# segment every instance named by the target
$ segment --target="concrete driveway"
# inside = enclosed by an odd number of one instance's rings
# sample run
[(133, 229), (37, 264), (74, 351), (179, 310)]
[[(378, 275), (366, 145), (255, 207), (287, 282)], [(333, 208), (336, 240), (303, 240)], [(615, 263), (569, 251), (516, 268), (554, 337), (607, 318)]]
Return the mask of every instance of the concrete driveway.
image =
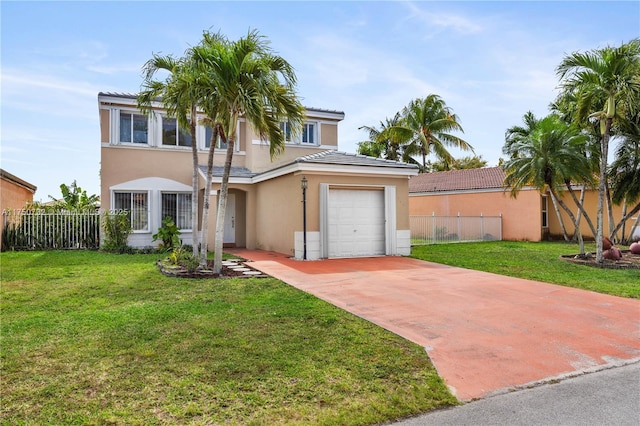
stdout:
[(425, 347), (438, 372), (458, 399), (466, 401), (577, 374), (640, 361), (640, 300), (622, 298), (571, 288), (447, 266), (404, 257), (385, 257), (312, 261), (296, 261), (278, 253), (235, 249), (230, 251), (249, 260), (252, 267), (272, 276)]

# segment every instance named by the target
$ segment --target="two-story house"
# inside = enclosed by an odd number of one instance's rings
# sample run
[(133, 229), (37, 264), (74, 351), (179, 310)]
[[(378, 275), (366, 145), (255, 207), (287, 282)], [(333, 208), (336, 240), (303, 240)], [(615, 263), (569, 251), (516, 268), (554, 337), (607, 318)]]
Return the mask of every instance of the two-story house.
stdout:
[[(225, 220), (224, 245), (267, 250), (303, 258), (306, 226), (306, 259), (387, 255), (406, 255), (410, 253), (408, 178), (418, 173), (414, 165), (345, 153), (338, 151), (338, 123), (345, 118), (343, 112), (312, 108), (307, 108), (304, 130), (297, 138), (287, 137), (285, 152), (275, 159), (270, 158), (268, 144), (258, 139), (247, 122), (240, 120), (229, 185), (229, 197)], [(113, 93), (98, 93), (101, 147), (101, 197), (103, 209), (123, 209), (129, 211), (133, 230), (128, 243), (135, 247), (153, 246), (152, 237), (166, 216), (171, 216), (181, 230), (183, 244), (191, 244), (191, 227), (202, 225), (191, 223), (192, 169), (191, 139), (189, 134), (176, 127), (176, 120), (167, 116), (158, 102), (150, 116), (136, 110), (136, 95)], [(209, 241), (214, 242), (217, 200), (226, 150), (216, 146), (214, 175), (210, 204)], [(211, 133), (209, 128), (198, 124), (196, 139), (200, 155), (200, 191), (198, 204), (200, 213), (204, 194), (206, 157)], [(302, 184), (303, 178), (306, 183), (304, 204)], [(280, 124), (288, 136), (287, 123)]]

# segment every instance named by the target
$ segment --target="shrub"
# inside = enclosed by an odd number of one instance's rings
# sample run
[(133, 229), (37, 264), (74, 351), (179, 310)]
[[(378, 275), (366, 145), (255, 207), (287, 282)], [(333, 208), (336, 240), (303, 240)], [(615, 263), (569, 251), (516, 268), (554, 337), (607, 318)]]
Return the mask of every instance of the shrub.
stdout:
[(103, 220), (102, 222), (105, 235), (105, 239), (102, 245), (102, 249), (109, 252), (124, 253), (130, 252), (131, 249), (128, 245), (128, 237), (132, 231), (128, 212), (124, 211), (119, 212), (106, 212), (103, 216)]
[(157, 233), (152, 236), (154, 242), (159, 239), (162, 241), (160, 248), (168, 251), (176, 247), (179, 247), (181, 243), (179, 237), (180, 233), (179, 229), (174, 222), (171, 217), (167, 216), (163, 221), (161, 227), (159, 228)]

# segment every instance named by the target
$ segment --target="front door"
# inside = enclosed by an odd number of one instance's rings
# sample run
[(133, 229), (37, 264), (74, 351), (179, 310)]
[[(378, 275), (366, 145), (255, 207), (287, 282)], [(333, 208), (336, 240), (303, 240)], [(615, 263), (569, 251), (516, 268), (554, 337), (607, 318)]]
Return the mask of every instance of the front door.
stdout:
[(235, 226), (235, 217), (236, 213), (235, 208), (235, 194), (229, 193), (227, 197), (227, 203), (225, 217), (223, 243), (229, 245), (234, 245), (236, 241)]

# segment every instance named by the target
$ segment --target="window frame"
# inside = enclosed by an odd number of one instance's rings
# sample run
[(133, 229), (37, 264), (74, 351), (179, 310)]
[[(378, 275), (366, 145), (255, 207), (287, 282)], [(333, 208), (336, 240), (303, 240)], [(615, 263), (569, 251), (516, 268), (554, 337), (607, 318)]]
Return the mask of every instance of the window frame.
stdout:
[(548, 200), (548, 196), (546, 195), (542, 195), (541, 202), (541, 216), (542, 228), (549, 228)]
[[(318, 128), (319, 130), (319, 122), (315, 121), (305, 121), (303, 124), (302, 132), (294, 137), (292, 135), (290, 124), (288, 121), (280, 121), (280, 128), (284, 133), (285, 144), (290, 145), (294, 145), (316, 147), (320, 145)], [(312, 142), (305, 141), (305, 139), (309, 139), (309, 133), (311, 136)], [(308, 130), (312, 127), (311, 131)]]
[[(192, 230), (192, 198), (192, 192), (187, 192), (165, 191), (160, 191), (160, 224), (167, 216), (171, 216), (175, 224), (181, 232), (187, 232)], [(175, 217), (170, 214), (165, 214), (164, 210), (165, 206), (165, 195), (175, 195)], [(183, 215), (180, 214), (180, 197), (188, 196), (188, 199), (185, 205), (188, 206), (188, 211)], [(188, 221), (191, 227), (187, 228), (182, 227), (180, 221), (181, 216), (183, 216), (184, 220)]]
[[(149, 191), (129, 190), (114, 190), (112, 193), (112, 211), (129, 211), (129, 221), (132, 227), (132, 233), (150, 233), (150, 196)], [(134, 228), (134, 217), (133, 219), (134, 211), (133, 207), (134, 205), (134, 195), (144, 195), (145, 200), (145, 227), (138, 229)], [(129, 194), (129, 207), (127, 208), (118, 207), (116, 204), (117, 200), (117, 194)]]
[[(150, 138), (151, 134), (150, 129), (150, 120), (148, 116), (136, 110), (121, 109), (118, 111), (117, 124), (117, 140), (119, 144), (135, 145), (137, 146), (146, 145), (150, 145)], [(135, 130), (134, 126), (135, 122), (134, 116), (142, 117), (145, 119), (146, 127), (146, 142), (135, 142)], [(130, 135), (132, 140), (126, 141), (122, 139), (122, 123), (123, 115), (129, 115), (131, 124)]]
[[(177, 118), (166, 116), (168, 115), (161, 115), (160, 130), (160, 134), (158, 146), (166, 148), (189, 149), (193, 141), (189, 131), (183, 129), (179, 126)], [(165, 124), (169, 122), (169, 121), (173, 121), (175, 126), (175, 144), (165, 144)], [(184, 145), (180, 143), (181, 138), (180, 137), (181, 132), (187, 135), (190, 141), (188, 145)]]

